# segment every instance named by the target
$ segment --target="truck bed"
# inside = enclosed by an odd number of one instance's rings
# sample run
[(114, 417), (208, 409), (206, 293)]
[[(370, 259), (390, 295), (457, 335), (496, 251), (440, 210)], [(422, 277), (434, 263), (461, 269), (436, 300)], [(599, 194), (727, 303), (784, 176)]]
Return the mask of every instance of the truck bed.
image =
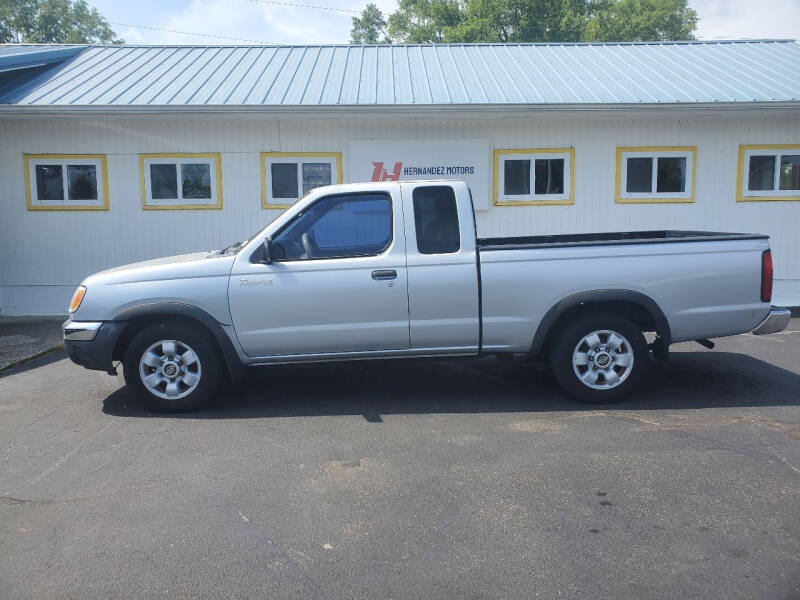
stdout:
[(659, 307), (669, 324), (671, 342), (728, 336), (752, 330), (764, 319), (769, 309), (760, 299), (763, 252), (768, 249), (768, 236), (763, 235), (690, 231), (657, 230), (647, 231), (478, 239), (481, 284), (482, 346), (485, 351), (506, 351), (510, 340), (513, 352), (522, 348), (553, 306), (576, 294), (604, 290), (641, 292)]
[(758, 239), (768, 239), (767, 235), (740, 233), (710, 232), (703, 231), (660, 230), (648, 231), (572, 234), (567, 234), (536, 236), (477, 238), (478, 249), (482, 251), (503, 250), (530, 248), (555, 248), (560, 247), (647, 244), (659, 243), (694, 242)]

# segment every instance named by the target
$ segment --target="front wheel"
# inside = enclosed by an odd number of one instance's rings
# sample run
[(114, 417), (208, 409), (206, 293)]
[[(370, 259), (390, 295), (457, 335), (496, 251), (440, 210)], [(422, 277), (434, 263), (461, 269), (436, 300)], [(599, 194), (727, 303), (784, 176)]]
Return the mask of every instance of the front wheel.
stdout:
[(142, 400), (150, 410), (161, 412), (180, 412), (194, 410), (209, 400), (217, 390), (220, 378), (219, 357), (213, 344), (205, 334), (196, 327), (181, 323), (157, 323), (147, 327), (132, 339), (125, 353), (123, 364), (124, 376), (127, 384)]
[(649, 367), (650, 359), (646, 340), (637, 326), (626, 318), (610, 313), (599, 313), (579, 316), (559, 331), (550, 352), (550, 364), (557, 381), (569, 393), (580, 401), (592, 403), (605, 403), (620, 398), (634, 389), (642, 380)]

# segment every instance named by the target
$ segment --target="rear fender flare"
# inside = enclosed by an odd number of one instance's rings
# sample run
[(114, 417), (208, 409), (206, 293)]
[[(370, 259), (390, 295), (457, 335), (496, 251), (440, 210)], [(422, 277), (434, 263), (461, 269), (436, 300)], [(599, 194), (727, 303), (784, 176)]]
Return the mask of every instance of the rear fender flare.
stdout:
[(650, 314), (654, 321), (657, 334), (667, 347), (671, 342), (671, 332), (669, 322), (661, 309), (653, 299), (639, 292), (628, 290), (609, 289), (611, 290), (595, 290), (576, 293), (566, 297), (551, 307), (542, 319), (534, 336), (530, 352), (535, 355), (541, 352), (554, 324), (567, 311), (578, 306), (589, 304), (601, 304), (605, 302), (626, 302), (636, 304), (643, 308)]

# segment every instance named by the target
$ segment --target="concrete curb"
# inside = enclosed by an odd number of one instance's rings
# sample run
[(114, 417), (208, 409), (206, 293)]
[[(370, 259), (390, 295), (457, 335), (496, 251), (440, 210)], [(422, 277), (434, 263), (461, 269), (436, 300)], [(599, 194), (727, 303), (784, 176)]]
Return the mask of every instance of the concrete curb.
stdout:
[(58, 351), (64, 349), (64, 344), (60, 344), (48, 348), (44, 350), (29, 356), (26, 356), (14, 362), (4, 366), (0, 366), (0, 374), (15, 367), (23, 365), (35, 359)]
[(22, 364), (30, 360), (64, 347), (61, 328), (62, 319), (58, 316), (24, 317), (14, 317), (0, 316), (0, 372), (12, 367)]

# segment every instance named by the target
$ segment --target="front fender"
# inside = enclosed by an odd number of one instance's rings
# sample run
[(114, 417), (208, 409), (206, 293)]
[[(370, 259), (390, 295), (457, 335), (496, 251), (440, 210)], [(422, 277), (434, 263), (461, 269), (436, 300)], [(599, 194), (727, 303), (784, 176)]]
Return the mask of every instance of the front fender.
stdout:
[(208, 313), (200, 308), (187, 304), (175, 302), (154, 302), (126, 308), (114, 317), (114, 322), (121, 322), (125, 323), (143, 318), (154, 319), (173, 317), (185, 318), (199, 322), (209, 331), (216, 341), (225, 361), (230, 377), (234, 383), (242, 380), (244, 375), (243, 363), (234, 341), (222, 325)]

